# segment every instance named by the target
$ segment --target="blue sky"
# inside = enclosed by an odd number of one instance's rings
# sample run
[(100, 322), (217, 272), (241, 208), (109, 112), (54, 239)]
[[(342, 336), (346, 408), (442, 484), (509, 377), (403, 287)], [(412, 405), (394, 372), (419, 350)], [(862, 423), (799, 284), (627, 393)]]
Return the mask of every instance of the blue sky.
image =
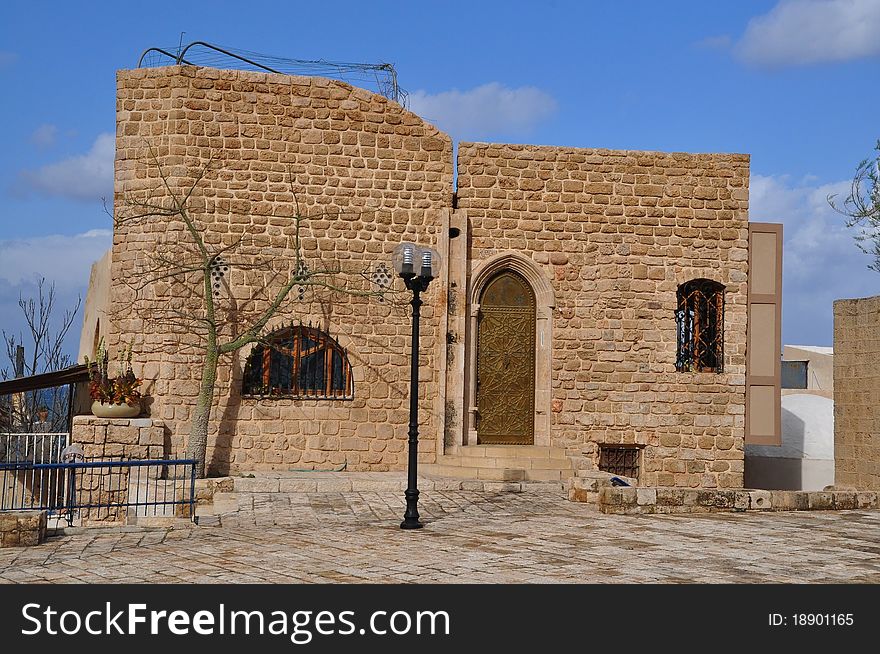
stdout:
[(809, 0), (632, 2), (360, 2), (308, 3), (280, 2), (18, 2), (7, 0), (0, 8), (0, 122), (0, 328), (16, 330), (15, 305), (20, 292), (30, 294), (40, 273), (57, 283), (59, 295), (68, 301), (86, 290), (89, 266), (109, 246), (111, 222), (100, 200), (111, 193), (116, 69), (134, 67), (142, 50), (153, 45), (175, 49), (179, 41), (199, 40), (289, 58), (394, 63), (411, 108), (459, 139), (650, 150), (751, 153), (751, 220), (786, 223), (783, 339), (786, 343), (832, 345), (832, 300), (880, 293), (880, 274), (866, 270), (868, 262), (824, 199), (830, 193), (846, 191), (856, 164), (871, 153), (880, 131), (877, 118), (880, 95), (880, 0)]

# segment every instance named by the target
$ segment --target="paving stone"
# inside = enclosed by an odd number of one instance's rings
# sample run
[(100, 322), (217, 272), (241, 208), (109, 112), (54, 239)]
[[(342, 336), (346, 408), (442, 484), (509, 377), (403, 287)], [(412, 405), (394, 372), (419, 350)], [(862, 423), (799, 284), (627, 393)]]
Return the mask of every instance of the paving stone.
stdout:
[(52, 537), (38, 547), (0, 549), (0, 583), (46, 582), (51, 583), (528, 583), (880, 583), (880, 562), (876, 544), (880, 539), (880, 510), (624, 515), (601, 515), (593, 505), (568, 502), (562, 492), (516, 492), (423, 490), (418, 504), (425, 529), (406, 532), (398, 528), (405, 506), (402, 492), (381, 491), (309, 493), (224, 493), (223, 510), (205, 516), (198, 527), (77, 529)]

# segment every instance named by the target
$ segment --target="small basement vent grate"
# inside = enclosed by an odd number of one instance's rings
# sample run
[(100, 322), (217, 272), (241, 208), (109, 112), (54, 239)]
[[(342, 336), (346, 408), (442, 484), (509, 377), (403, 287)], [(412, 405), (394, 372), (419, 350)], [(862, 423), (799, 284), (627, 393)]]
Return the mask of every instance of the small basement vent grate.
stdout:
[(639, 448), (635, 447), (609, 447), (600, 447), (600, 453), (599, 470), (613, 474), (633, 478), (638, 478), (639, 468)]

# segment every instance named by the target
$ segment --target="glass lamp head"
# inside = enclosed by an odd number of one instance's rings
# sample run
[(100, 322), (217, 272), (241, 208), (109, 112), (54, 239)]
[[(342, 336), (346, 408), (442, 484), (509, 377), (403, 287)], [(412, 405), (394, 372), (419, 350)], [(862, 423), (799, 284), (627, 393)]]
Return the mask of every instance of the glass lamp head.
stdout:
[(419, 258), (419, 277), (428, 278), (432, 279), (438, 277), (440, 272), (440, 255), (435, 249), (424, 247), (420, 249)]
[(417, 273), (417, 262), (419, 259), (419, 248), (415, 244), (408, 242), (403, 242), (396, 246), (392, 254), (392, 264), (394, 269), (398, 275), (408, 275)]
[(402, 242), (394, 250), (392, 256), (392, 264), (398, 275), (412, 275), (423, 278), (432, 279), (438, 276), (440, 271), (440, 255), (435, 249), (423, 247), (407, 242)]

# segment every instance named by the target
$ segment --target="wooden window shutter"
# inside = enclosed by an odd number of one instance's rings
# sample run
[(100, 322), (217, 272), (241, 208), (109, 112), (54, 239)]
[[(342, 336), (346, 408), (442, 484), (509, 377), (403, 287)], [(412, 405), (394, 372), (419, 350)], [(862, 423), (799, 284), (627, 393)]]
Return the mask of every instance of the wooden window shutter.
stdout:
[(781, 445), (781, 346), (782, 292), (782, 254), (783, 228), (782, 224), (760, 223), (749, 223), (749, 264), (745, 426), (745, 443), (755, 445)]

